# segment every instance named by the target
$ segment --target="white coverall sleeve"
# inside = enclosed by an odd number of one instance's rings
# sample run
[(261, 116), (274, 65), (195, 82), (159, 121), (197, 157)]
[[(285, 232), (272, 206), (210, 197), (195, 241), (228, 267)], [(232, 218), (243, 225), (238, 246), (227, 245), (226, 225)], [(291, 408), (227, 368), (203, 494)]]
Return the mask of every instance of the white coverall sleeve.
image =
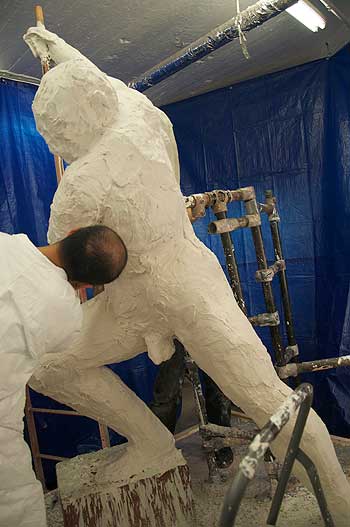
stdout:
[(16, 281), (16, 289), (13, 293), (17, 308), (21, 316), (28, 350), (35, 359), (47, 353), (64, 351), (79, 334), (82, 323), (82, 308), (74, 290), (67, 280), (64, 271), (60, 270), (61, 276), (57, 280), (57, 270), (53, 268), (52, 275), (47, 273), (41, 282), (36, 281), (36, 275), (27, 274)]

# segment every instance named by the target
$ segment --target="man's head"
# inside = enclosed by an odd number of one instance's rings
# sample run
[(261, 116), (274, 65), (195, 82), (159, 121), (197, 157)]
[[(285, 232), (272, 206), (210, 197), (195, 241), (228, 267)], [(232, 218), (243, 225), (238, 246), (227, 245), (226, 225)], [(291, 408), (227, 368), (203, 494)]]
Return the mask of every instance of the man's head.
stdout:
[(84, 155), (89, 151), (93, 143), (98, 140), (115, 119), (118, 106), (118, 101), (116, 93), (108, 77), (92, 64), (85, 60), (75, 59), (58, 65), (46, 73), (43, 77), (33, 103), (33, 111), (37, 128), (47, 143), (52, 153), (60, 155), (66, 161), (70, 163)]
[(102, 225), (96, 225), (88, 227), (77, 229), (57, 244), (57, 253), (60, 265), (66, 272), (70, 283), (75, 287), (89, 284), (94, 285), (101, 285), (111, 282), (117, 278), (124, 268), (127, 262), (127, 251), (123, 241), (114, 230)]

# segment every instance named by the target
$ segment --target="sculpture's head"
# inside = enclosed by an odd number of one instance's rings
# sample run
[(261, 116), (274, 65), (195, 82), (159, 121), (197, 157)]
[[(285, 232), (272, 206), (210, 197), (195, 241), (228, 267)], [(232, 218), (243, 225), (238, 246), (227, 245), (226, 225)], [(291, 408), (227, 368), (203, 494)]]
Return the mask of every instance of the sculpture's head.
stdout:
[(33, 110), (37, 128), (46, 141), (52, 153), (57, 154), (70, 163), (87, 153), (93, 145), (116, 118), (118, 102), (117, 94), (107, 76), (92, 64), (85, 60), (76, 59), (58, 65), (44, 75), (33, 103)]

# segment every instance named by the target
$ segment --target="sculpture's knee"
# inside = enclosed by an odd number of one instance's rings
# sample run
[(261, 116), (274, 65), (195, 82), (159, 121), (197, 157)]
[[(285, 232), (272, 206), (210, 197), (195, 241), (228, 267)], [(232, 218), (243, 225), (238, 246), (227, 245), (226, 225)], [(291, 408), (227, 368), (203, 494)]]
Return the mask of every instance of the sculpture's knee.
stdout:
[(69, 381), (68, 377), (71, 377), (73, 373), (71, 369), (64, 368), (56, 362), (48, 361), (40, 365), (34, 372), (29, 381), (30, 387), (36, 391), (45, 395), (51, 396), (55, 394), (57, 390), (65, 383)]

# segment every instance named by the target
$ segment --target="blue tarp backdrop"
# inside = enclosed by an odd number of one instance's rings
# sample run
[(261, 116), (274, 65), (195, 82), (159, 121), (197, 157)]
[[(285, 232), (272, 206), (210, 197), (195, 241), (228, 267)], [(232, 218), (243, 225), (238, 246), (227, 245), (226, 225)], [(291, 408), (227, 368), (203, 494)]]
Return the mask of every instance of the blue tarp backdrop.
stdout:
[[(272, 188), (277, 196), (281, 220), (281, 228), (297, 337), (302, 360), (350, 354), (350, 303), (349, 280), (350, 232), (350, 56), (348, 49), (344, 49), (334, 57), (223, 89), (163, 108), (174, 124), (180, 155), (182, 188), (185, 195), (217, 188), (236, 188), (254, 184), (259, 201), (263, 200), (263, 190)], [(2, 144), (0, 160), (0, 230), (10, 233), (25, 232), (35, 244), (45, 244), (50, 203), (56, 186), (53, 160), (43, 140), (36, 131), (31, 106), (36, 87), (5, 80), (0, 81), (0, 129)], [(40, 415), (37, 419), (41, 451), (50, 454), (69, 456), (99, 447), (97, 426), (84, 418)], [(345, 369), (315, 374), (308, 378), (315, 386), (315, 406), (332, 433), (350, 437), (350, 371)], [(249, 231), (241, 231), (233, 234), (245, 294), (250, 315), (265, 311), (260, 285), (253, 282), (256, 266), (254, 251)], [(143, 355), (113, 368), (146, 402), (150, 400), (156, 369)], [(216, 252), (223, 265), (224, 261), (219, 238), (207, 235), (207, 220), (200, 220), (194, 225), (198, 236)], [(263, 221), (263, 232), (268, 258), (274, 259), (267, 221)], [(33, 401), (35, 406), (56, 407), (56, 403), (36, 395)], [(260, 334), (267, 346), (271, 345), (268, 331), (261, 329)], [(230, 211), (234, 215), (241, 215), (240, 205), (234, 205)], [(278, 299), (278, 283), (273, 285)], [(49, 461), (46, 468), (50, 477)]]
[[(179, 150), (182, 186), (184, 194), (219, 188), (235, 188), (254, 185), (259, 200), (264, 200), (264, 189), (272, 189), (277, 197), (281, 219), (281, 231), (287, 268), (296, 333), (302, 361), (350, 354), (350, 306), (349, 302), (350, 250), (350, 55), (348, 46), (331, 58), (256, 79), (169, 106), (165, 110), (173, 123)], [(304, 376), (315, 385), (315, 407), (333, 434), (350, 437), (350, 369), (343, 369)], [(233, 234), (241, 277), (250, 315), (264, 311), (260, 285), (254, 282), (256, 266), (255, 255), (249, 231), (245, 230)], [(195, 225), (198, 236), (218, 255), (223, 266), (224, 259), (219, 238), (207, 235), (207, 219)], [(264, 222), (263, 233), (268, 257), (273, 261), (273, 254), (267, 221)], [(258, 332), (271, 350), (268, 329)], [(274, 287), (278, 297), (277, 282)]]

